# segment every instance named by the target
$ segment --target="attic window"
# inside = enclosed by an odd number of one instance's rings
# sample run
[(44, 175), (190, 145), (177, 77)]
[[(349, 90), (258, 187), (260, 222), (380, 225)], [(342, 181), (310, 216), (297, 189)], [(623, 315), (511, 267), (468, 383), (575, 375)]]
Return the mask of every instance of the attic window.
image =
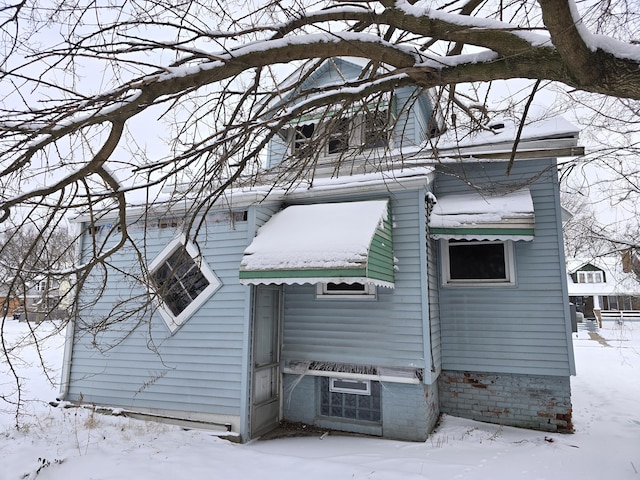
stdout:
[(388, 126), (389, 120), (388, 111), (375, 111), (369, 111), (365, 114), (364, 123), (363, 143), (365, 148), (372, 148), (387, 147), (389, 142)]
[(312, 123), (310, 124), (299, 125), (295, 127), (293, 135), (293, 154), (302, 155), (308, 154), (310, 149), (310, 145), (315, 129), (315, 124)]
[(602, 271), (581, 271), (577, 273), (578, 283), (604, 283), (603, 273)]
[(151, 285), (160, 300), (159, 311), (172, 333), (196, 312), (221, 285), (220, 281), (198, 253), (194, 245), (183, 237), (181, 237), (171, 242), (156, 258), (149, 267)]
[(350, 118), (341, 118), (339, 119), (334, 119), (327, 125), (328, 131), (328, 153), (331, 154), (339, 153), (347, 150), (349, 146), (350, 128)]
[(103, 227), (103, 225), (89, 225), (86, 230), (87, 234), (90, 236), (95, 236), (99, 235)]

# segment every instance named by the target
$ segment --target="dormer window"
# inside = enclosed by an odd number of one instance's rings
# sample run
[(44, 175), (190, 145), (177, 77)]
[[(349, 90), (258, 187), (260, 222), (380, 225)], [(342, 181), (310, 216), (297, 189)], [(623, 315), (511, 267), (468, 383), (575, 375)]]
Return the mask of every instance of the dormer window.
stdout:
[(349, 118), (340, 118), (338, 119), (332, 119), (329, 123), (328, 128), (329, 132), (328, 145), (328, 154), (334, 154), (346, 151), (349, 147), (349, 142), (351, 134), (351, 122)]
[(308, 149), (312, 139), (315, 130), (316, 124), (309, 124), (299, 125), (295, 127), (293, 136), (292, 151), (293, 154), (300, 155), (305, 154)]
[(579, 271), (577, 274), (578, 283), (604, 283), (603, 273), (602, 271)]
[(363, 135), (364, 148), (374, 148), (387, 147), (389, 143), (389, 133), (388, 126), (390, 122), (387, 111), (367, 111), (364, 116)]
[(390, 138), (390, 125), (393, 121), (388, 110), (370, 110), (366, 108), (357, 112), (354, 116), (342, 117), (325, 115), (321, 122), (299, 124), (290, 130), (291, 140), (291, 154), (298, 156), (305, 156), (316, 150), (311, 147), (312, 140), (319, 148), (322, 144), (322, 151), (327, 155), (337, 155), (345, 152), (352, 148), (368, 149), (389, 147)]

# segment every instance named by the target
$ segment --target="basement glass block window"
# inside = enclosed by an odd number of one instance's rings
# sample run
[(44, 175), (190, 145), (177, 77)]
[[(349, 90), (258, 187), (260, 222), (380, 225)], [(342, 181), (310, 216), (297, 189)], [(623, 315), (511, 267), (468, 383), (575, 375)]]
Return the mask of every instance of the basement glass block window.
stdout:
[(180, 238), (171, 242), (152, 263), (149, 268), (151, 285), (160, 300), (160, 311), (165, 322), (172, 332), (185, 322), (198, 308), (202, 306), (215, 291), (220, 287), (221, 283), (213, 272), (198, 254), (196, 249), (191, 242), (186, 242), (184, 238)]
[(318, 379), (320, 386), (320, 415), (353, 420), (381, 423), (381, 400), (380, 383), (375, 381), (358, 381), (354, 380), (322, 377)]

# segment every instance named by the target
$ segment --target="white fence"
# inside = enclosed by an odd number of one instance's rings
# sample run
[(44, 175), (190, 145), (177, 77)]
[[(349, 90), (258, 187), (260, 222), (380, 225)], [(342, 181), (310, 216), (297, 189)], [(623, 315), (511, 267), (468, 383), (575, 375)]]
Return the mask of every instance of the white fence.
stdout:
[(634, 321), (640, 321), (640, 310), (600, 310), (602, 311), (593, 310), (600, 323), (603, 321), (614, 320), (620, 323), (627, 320)]

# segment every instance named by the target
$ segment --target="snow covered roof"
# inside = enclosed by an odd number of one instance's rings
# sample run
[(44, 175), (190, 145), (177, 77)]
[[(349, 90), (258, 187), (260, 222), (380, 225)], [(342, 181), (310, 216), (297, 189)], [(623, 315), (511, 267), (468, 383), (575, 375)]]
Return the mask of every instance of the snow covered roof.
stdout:
[[(447, 150), (451, 150), (457, 155), (485, 155), (500, 152), (511, 151), (514, 142), (518, 134), (519, 124), (511, 120), (494, 119), (490, 129), (470, 132), (465, 136), (458, 131), (449, 130), (439, 137), (437, 145), (441, 155), (446, 156)], [(580, 129), (561, 116), (557, 116), (533, 121), (526, 124), (520, 133), (518, 147), (518, 152), (523, 152), (556, 148), (576, 148)]]
[(533, 203), (529, 189), (524, 188), (517, 191), (498, 196), (491, 196), (480, 193), (455, 194), (445, 195), (437, 199), (431, 214), (429, 224), (432, 237), (438, 239), (495, 240), (533, 240), (535, 219)]
[[(424, 188), (432, 182), (436, 169), (432, 166), (401, 166), (399, 168), (365, 173), (337, 175), (295, 180), (292, 184), (281, 184), (279, 177), (271, 177), (267, 174), (261, 176), (256, 184), (229, 188), (215, 201), (214, 208), (227, 211), (231, 208), (245, 208), (249, 206), (269, 203), (278, 204), (284, 201), (297, 203), (331, 197), (352, 195), (383, 196), (393, 192)], [(179, 216), (187, 213), (195, 200), (186, 195), (181, 196), (182, 202), (173, 201), (172, 195), (179, 186), (173, 186), (155, 200), (150, 208), (145, 198), (136, 204), (129, 204), (126, 211), (129, 224), (165, 215)], [(111, 209), (100, 212), (99, 221), (106, 221), (118, 218), (119, 211)], [(95, 220), (95, 214), (81, 214), (71, 221), (78, 223)], [(184, 189), (199, 192), (200, 188), (194, 188), (190, 185), (184, 185)]]
[(393, 261), (389, 201), (381, 200), (289, 206), (276, 214), (260, 229), (251, 244), (246, 249), (240, 265), (240, 278), (242, 284), (295, 284), (329, 282), (340, 283), (369, 283), (389, 287), (393, 286)]

